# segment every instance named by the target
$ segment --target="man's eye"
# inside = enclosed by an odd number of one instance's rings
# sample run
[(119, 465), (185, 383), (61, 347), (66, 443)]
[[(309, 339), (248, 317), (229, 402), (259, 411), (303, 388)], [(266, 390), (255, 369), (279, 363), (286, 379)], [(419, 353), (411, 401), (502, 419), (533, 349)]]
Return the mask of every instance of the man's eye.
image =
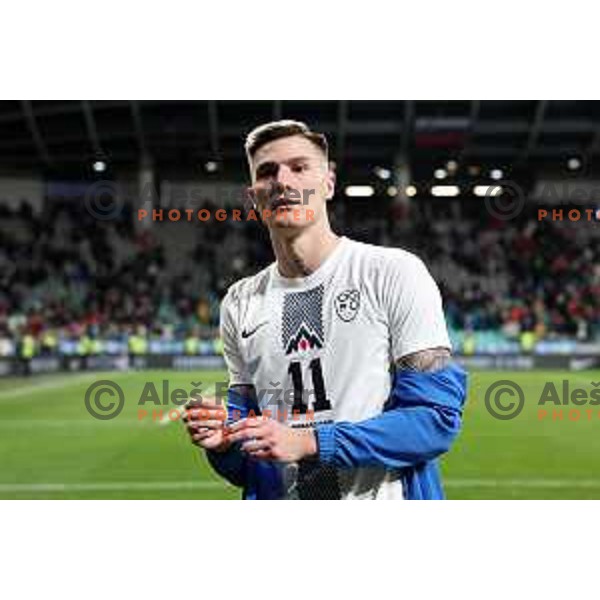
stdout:
[(295, 165), (292, 167), (292, 171), (298, 173), (302, 172), (308, 169), (308, 166), (303, 164), (297, 164), (299, 165)]
[(263, 180), (270, 177), (276, 177), (278, 172), (279, 168), (278, 164), (274, 162), (268, 162), (260, 165), (257, 170), (255, 176), (257, 180)]

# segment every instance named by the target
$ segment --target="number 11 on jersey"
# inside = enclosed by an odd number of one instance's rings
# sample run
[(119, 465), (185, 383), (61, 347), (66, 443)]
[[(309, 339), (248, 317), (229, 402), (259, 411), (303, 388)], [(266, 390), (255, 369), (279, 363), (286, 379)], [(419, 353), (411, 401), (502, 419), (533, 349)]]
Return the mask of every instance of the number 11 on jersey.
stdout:
[[(320, 358), (313, 358), (309, 364), (315, 400), (313, 408), (314, 412), (331, 410), (331, 404), (327, 398), (321, 363)], [(292, 410), (302, 414), (306, 414), (308, 407), (304, 400), (304, 389), (302, 373), (302, 365), (300, 361), (295, 361), (290, 363), (288, 371), (291, 375), (294, 392), (294, 400)]]

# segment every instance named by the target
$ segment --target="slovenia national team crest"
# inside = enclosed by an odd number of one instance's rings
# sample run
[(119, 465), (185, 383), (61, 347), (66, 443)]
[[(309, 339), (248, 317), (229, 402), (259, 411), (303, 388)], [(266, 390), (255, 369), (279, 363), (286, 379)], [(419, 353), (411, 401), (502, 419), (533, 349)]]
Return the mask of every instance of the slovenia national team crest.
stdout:
[(336, 311), (340, 319), (345, 322), (351, 322), (356, 316), (360, 307), (360, 291), (355, 289), (342, 291), (335, 299), (335, 305)]
[(297, 352), (305, 351), (316, 348), (322, 348), (324, 344), (323, 322), (322, 313), (324, 288), (322, 284), (308, 291), (287, 293), (284, 298), (282, 320), (282, 342), (286, 355)]

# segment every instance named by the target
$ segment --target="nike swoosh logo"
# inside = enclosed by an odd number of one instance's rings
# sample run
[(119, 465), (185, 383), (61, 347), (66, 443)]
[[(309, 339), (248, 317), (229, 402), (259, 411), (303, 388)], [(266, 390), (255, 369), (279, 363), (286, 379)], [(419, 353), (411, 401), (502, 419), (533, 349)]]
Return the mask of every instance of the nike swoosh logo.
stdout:
[(263, 326), (267, 324), (267, 322), (266, 321), (259, 324), (249, 331), (244, 328), (241, 333), (242, 338), (245, 339), (252, 336), (259, 329)]

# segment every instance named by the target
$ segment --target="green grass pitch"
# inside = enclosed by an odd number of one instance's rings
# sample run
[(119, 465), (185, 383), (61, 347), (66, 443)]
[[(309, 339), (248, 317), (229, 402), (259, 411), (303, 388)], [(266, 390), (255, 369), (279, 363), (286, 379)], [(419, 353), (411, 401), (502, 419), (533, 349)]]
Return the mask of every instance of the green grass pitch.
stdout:
[[(0, 498), (171, 499), (234, 499), (240, 497), (239, 490), (226, 484), (211, 471), (202, 453), (190, 444), (181, 424), (177, 422), (162, 423), (149, 417), (139, 419), (138, 410), (158, 407), (137, 405), (145, 382), (153, 381), (160, 393), (163, 380), (168, 379), (171, 386), (191, 390), (191, 382), (201, 380), (206, 391), (211, 383), (226, 380), (223, 372), (201, 372), (149, 371), (145, 372), (62, 374), (0, 379)], [(581, 418), (577, 421), (570, 420), (568, 411), (573, 407), (548, 407), (563, 409), (563, 420), (538, 418), (538, 400), (546, 381), (554, 381), (560, 391), (562, 379), (568, 379), (571, 386), (591, 390), (591, 382), (600, 380), (600, 372), (472, 372), (463, 430), (451, 451), (442, 461), (443, 478), (448, 499), (461, 499), (600, 498), (600, 407), (580, 406)], [(526, 401), (524, 411), (514, 420), (502, 421), (494, 419), (483, 406), (487, 386), (500, 379), (514, 380), (524, 389)], [(114, 380), (122, 387), (126, 400), (123, 412), (113, 420), (102, 421), (91, 418), (84, 405), (84, 396), (89, 385), (100, 378)]]

